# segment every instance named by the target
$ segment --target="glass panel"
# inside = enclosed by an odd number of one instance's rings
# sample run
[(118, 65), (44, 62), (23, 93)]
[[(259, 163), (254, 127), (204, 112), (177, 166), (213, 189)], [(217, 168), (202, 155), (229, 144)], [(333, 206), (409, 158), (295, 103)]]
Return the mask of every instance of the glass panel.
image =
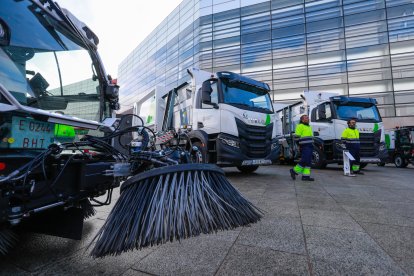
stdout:
[[(260, 22), (266, 21), (268, 26), (269, 25), (270, 17), (270, 12), (266, 12), (264, 13), (255, 14), (243, 17), (242, 17), (241, 21), (241, 25), (243, 26), (251, 24), (256, 24), (259, 22)], [(270, 26), (269, 27), (270, 29)]]
[(272, 0), (271, 3), (271, 8), (274, 9), (279, 9), (285, 7), (294, 5), (303, 3), (303, 0)]
[(392, 104), (394, 104), (394, 97), (392, 92), (388, 92), (386, 93), (379, 93), (367, 94), (363, 94), (355, 95), (355, 97), (360, 97), (365, 98), (369, 97), (370, 98), (375, 98), (377, 101), (379, 105)]
[(224, 39), (217, 40), (213, 41), (214, 47), (215, 48), (228, 47), (238, 45), (240, 44), (240, 36), (234, 36), (236, 37), (232, 37)]
[(295, 89), (277, 90), (275, 88), (274, 95), (274, 100), (280, 101), (287, 100), (296, 100), (293, 102), (297, 102), (298, 99), (300, 99), (300, 95), (303, 94), (303, 93), (305, 89), (301, 88), (293, 88)]
[(252, 72), (243, 74), (243, 75), (254, 79), (260, 81), (267, 82), (272, 81), (272, 71), (270, 70), (266, 70), (268, 71)]
[[(257, 52), (245, 54), (244, 53), (241, 57), (241, 62), (243, 63), (247, 63), (264, 60), (271, 60), (272, 58), (272, 54), (270, 50), (268, 51), (261, 52)], [(240, 59), (240, 55), (238, 58)]]
[(342, 49), (341, 51), (335, 51), (324, 53), (309, 55), (308, 58), (308, 64), (328, 63), (331, 62), (341, 61), (345, 59), (345, 53)]
[(410, 52), (414, 52), (414, 45), (413, 41), (403, 41), (401, 42), (391, 43), (391, 54), (397, 54)]
[(258, 13), (271, 10), (270, 9), (270, 2), (266, 0), (264, 3), (255, 4), (251, 3), (249, 3), (253, 1), (245, 0), (241, 0), (241, 7), (242, 5), (241, 14), (243, 16), (251, 14)]
[(309, 78), (309, 86), (315, 86), (330, 85), (346, 83), (347, 82), (346, 73), (340, 73), (338, 74), (331, 74), (327, 75), (311, 76)]
[(245, 26), (242, 26), (241, 28), (241, 32), (243, 35), (249, 33), (261, 31), (268, 30), (270, 30), (271, 27), (268, 21), (263, 21), (265, 22), (258, 22), (258, 23)]
[(272, 20), (272, 27), (275, 28), (280, 28), (293, 25), (304, 24), (305, 22), (304, 15), (302, 14), (297, 14), (299, 15), (288, 16), (290, 17), (285, 17), (277, 19), (277, 18)]
[(379, 34), (373, 34), (356, 37), (348, 38), (346, 40), (346, 44), (347, 48), (353, 48), (366, 46), (373, 45), (388, 43), (388, 37), (387, 33), (381, 33)]
[(270, 40), (271, 36), (271, 32), (269, 31), (261, 31), (263, 32), (258, 32), (245, 35), (242, 35), (242, 39), (241, 37), (242, 43), (256, 42), (262, 40)]
[(298, 36), (294, 36), (278, 39), (274, 39), (272, 42), (272, 48), (274, 49), (290, 47), (295, 47), (305, 45), (305, 39), (304, 35), (300, 35)]
[(414, 65), (409, 65), (407, 66), (393, 67), (393, 77), (396, 78), (414, 78)]
[(307, 36), (307, 43), (314, 43), (326, 40), (326, 41), (331, 40), (341, 39), (344, 38), (344, 29), (342, 28), (338, 29), (336, 29), (328, 30), (320, 32), (314, 33), (308, 33)]
[(253, 52), (270, 50), (271, 49), (271, 45), (270, 41), (261, 41), (259, 42), (247, 44), (242, 44), (241, 52), (244, 54), (245, 53)]
[(273, 82), (273, 85), (274, 89), (278, 90), (296, 88), (303, 88), (307, 87), (307, 78), (305, 77), (301, 78), (287, 79), (274, 80)]
[(262, 61), (244, 64), (241, 65), (241, 72), (244, 73), (257, 71), (270, 70), (272, 69), (272, 61), (270, 60), (265, 60), (267, 61)]
[(306, 65), (306, 56), (297, 56), (293, 57), (285, 58), (281, 59), (277, 59), (273, 60), (273, 69), (286, 68), (291, 67), (295, 67), (302, 66)]
[(214, 59), (213, 62), (213, 67), (218, 67), (230, 65), (237, 64), (241, 63), (240, 62), (240, 56), (227, 56), (229, 57), (218, 58)]
[(349, 94), (373, 93), (392, 91), (392, 81), (390, 80), (386, 80), (382, 81), (363, 82), (359, 83), (350, 83), (349, 86)]
[(362, 82), (366, 81), (383, 80), (391, 79), (391, 69), (389, 68), (380, 68), (382, 69), (377, 69), (361, 71), (357, 71), (349, 72), (348, 75), (349, 82)]
[(278, 38), (292, 36), (303, 34), (304, 34), (305, 30), (305, 29), (304, 25), (295, 25), (297, 26), (292, 26), (284, 28), (272, 30), (272, 38)]
[(396, 116), (413, 116), (414, 114), (414, 104), (408, 104), (404, 105), (396, 105)]
[(292, 6), (284, 8), (276, 9), (277, 10), (272, 10), (272, 18), (274, 19), (279, 18), (286, 17), (303, 14), (303, 5), (299, 5), (295, 6)]
[(414, 86), (414, 78), (408, 78), (404, 79), (394, 79), (394, 91), (412, 90)]
[(412, 3), (412, 0), (386, 0), (387, 6), (388, 7), (400, 5), (405, 4)]
[(342, 16), (342, 11), (341, 7), (334, 7), (332, 8), (326, 9), (313, 12), (307, 12), (306, 17), (306, 21), (309, 22), (322, 20), (330, 18), (338, 18)]
[(339, 84), (337, 85), (318, 86), (310, 86), (309, 89), (311, 91), (316, 91), (325, 92), (336, 93), (340, 95), (347, 95), (348, 93), (348, 86), (345, 84)]
[(347, 49), (347, 60), (364, 58), (379, 56), (388, 55), (389, 53), (388, 44), (383, 44), (381, 45), (377, 45), (364, 47), (349, 49)]
[(353, 71), (371, 69), (377, 68), (390, 67), (390, 63), (389, 56), (380, 56), (382, 57), (377, 57), (362, 59), (351, 60), (347, 62), (348, 70), (349, 72)]
[(309, 65), (308, 69), (308, 73), (310, 76), (315, 75), (329, 74), (332, 73), (346, 72), (346, 62), (344, 61), (340, 61), (342, 62), (337, 62), (325, 64)]
[(393, 66), (398, 66), (414, 64), (414, 53), (408, 53), (406, 54), (392, 55), (391, 57)]
[(389, 19), (399, 17), (404, 17), (413, 15), (414, 7), (414, 3), (390, 8), (387, 9), (387, 15)]
[(369, 22), (375, 22), (383, 20), (386, 18), (384, 9), (380, 9), (382, 10), (379, 10), (368, 12), (353, 15), (345, 16), (345, 26), (349, 26), (354, 25), (361, 24)]
[(306, 53), (306, 46), (304, 45), (300, 45), (302, 46), (290, 47), (277, 49), (273, 50), (273, 59), (276, 59), (288, 57), (301, 55), (305, 55)]
[(346, 15), (354, 13), (359, 13), (377, 9), (382, 9), (385, 7), (384, 0), (367, 0), (365, 1), (355, 1), (354, 3), (346, 5), (344, 4), (344, 14)]
[(412, 89), (411, 91), (403, 92), (396, 92), (394, 93), (395, 97), (395, 103), (414, 103), (414, 92)]
[(387, 28), (386, 21), (379, 21), (375, 22), (372, 22), (359, 25), (350, 26), (345, 28), (346, 37), (359, 36), (369, 34), (382, 32), (386, 32)]
[(329, 8), (340, 6), (341, 2), (341, 0), (318, 0), (316, 1), (306, 1), (305, 6), (306, 13), (313, 12)]
[(276, 70), (273, 71), (273, 77), (275, 80), (279, 79), (294, 78), (301, 77), (305, 77), (307, 73), (307, 71), (306, 67), (296, 67), (294, 68), (288, 68)]
[(238, 45), (236, 46), (235, 46), (227, 48), (215, 49), (213, 52), (213, 57), (216, 58), (224, 57), (234, 55), (240, 55), (240, 46)]
[(327, 41), (321, 41), (317, 43), (309, 44), (308, 43), (307, 48), (308, 54), (312, 54), (316, 53), (332, 51), (345, 49), (345, 44), (343, 39), (339, 40)]
[(414, 39), (414, 28), (406, 28), (408, 29), (403, 29), (395, 31), (391, 31), (389, 34), (390, 38), (390, 42), (394, 42), (401, 41), (410, 40)]
[(312, 32), (316, 32), (326, 30), (339, 28), (343, 27), (343, 18), (341, 17), (337, 17), (339, 18), (333, 18), (331, 19), (314, 22), (311, 22), (307, 23), (307, 31), (308, 33)]
[(395, 115), (395, 110), (393, 105), (385, 105), (383, 106), (377, 106), (378, 109), (380, 113), (381, 117), (394, 117)]

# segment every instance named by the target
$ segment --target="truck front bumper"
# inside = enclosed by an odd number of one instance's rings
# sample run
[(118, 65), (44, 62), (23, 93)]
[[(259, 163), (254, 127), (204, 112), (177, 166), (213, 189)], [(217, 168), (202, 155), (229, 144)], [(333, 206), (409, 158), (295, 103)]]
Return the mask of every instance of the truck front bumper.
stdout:
[(238, 138), (226, 135), (219, 135), (216, 141), (217, 161), (217, 165), (224, 167), (237, 166), (255, 166), (270, 165), (278, 161), (280, 153), (280, 146), (276, 140), (272, 140), (271, 144), (270, 149), (267, 153), (262, 156), (248, 157), (249, 153), (244, 152), (240, 147), (238, 140)]

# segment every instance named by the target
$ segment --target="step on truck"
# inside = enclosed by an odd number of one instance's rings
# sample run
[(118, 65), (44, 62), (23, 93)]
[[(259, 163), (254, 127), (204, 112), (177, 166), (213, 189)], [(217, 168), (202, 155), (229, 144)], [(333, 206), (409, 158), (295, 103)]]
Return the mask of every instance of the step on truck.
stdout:
[(369, 163), (377, 163), (386, 158), (387, 154), (385, 143), (384, 129), (381, 117), (376, 106), (376, 100), (371, 98), (362, 98), (342, 96), (334, 93), (307, 91), (301, 96), (302, 100), (296, 103), (280, 108), (276, 111), (277, 119), (277, 138), (281, 147), (280, 162), (292, 162), (298, 159), (300, 155), (300, 150), (295, 140), (294, 133), (296, 126), (299, 122), (301, 115), (305, 114), (309, 116), (311, 126), (314, 132), (314, 147), (312, 165), (315, 168), (324, 168), (327, 164), (334, 163), (342, 164), (343, 160), (343, 152), (344, 146), (341, 140), (342, 133), (347, 127), (347, 121), (352, 118), (355, 118), (357, 122), (357, 127), (360, 133), (360, 142), (361, 146), (360, 155), (361, 167), (365, 167)]
[(141, 100), (136, 103), (134, 109), (136, 114), (144, 118), (147, 124), (158, 131), (167, 132), (171, 130), (185, 130), (192, 144), (194, 158), (204, 163), (213, 163), (223, 167), (237, 167), (241, 172), (252, 173), (261, 165), (270, 165), (279, 159), (279, 146), (276, 139), (275, 116), (269, 93), (270, 89), (267, 84), (230, 72), (218, 72), (214, 74), (194, 68), (188, 71), (191, 77), (191, 82), (186, 82), (168, 92), (159, 87), (144, 95)]

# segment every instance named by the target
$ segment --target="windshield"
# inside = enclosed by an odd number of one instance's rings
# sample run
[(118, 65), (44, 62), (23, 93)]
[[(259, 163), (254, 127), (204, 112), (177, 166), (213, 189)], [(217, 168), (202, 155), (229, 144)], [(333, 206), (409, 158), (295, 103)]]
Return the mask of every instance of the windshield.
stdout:
[(370, 103), (350, 102), (346, 104), (334, 103), (336, 109), (337, 119), (348, 120), (354, 118), (361, 122), (380, 122), (382, 121), (376, 106)]
[(3, 20), (10, 34), (10, 41), (7, 46), (0, 46), (0, 82), (16, 99), (19, 103), (23, 105), (86, 119), (99, 121), (99, 111), (98, 82), (93, 80), (94, 70), (91, 57), (88, 50), (83, 47), (84, 43), (62, 27), (61, 23), (44, 12), (30, 1), (24, 1), (2, 0), (0, 12), (0, 25)]
[(226, 79), (222, 79), (223, 97), (224, 103), (254, 111), (265, 113), (273, 113), (273, 109), (272, 102), (269, 95), (268, 91), (251, 86), (245, 83), (237, 82), (233, 82)]

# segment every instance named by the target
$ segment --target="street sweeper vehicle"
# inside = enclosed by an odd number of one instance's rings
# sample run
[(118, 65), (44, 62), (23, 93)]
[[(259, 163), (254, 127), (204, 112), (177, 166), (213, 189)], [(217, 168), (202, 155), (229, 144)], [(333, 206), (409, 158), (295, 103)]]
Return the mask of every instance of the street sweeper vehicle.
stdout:
[(300, 150), (296, 142), (294, 135), (295, 128), (299, 121), (301, 115), (305, 114), (309, 115), (310, 123), (314, 132), (314, 144), (312, 166), (316, 168), (323, 168), (330, 163), (342, 163), (344, 146), (341, 140), (341, 136), (344, 129), (347, 128), (347, 121), (352, 118), (355, 118), (357, 122), (357, 127), (360, 133), (360, 145), (361, 167), (365, 167), (369, 163), (375, 163), (380, 162), (386, 158), (387, 154), (385, 143), (384, 129), (381, 117), (376, 106), (376, 100), (371, 98), (361, 98), (342, 96), (332, 93), (306, 91), (302, 96), (302, 100), (294, 104), (286, 106), (276, 111), (277, 117), (277, 132), (278, 140), (281, 146), (281, 162), (291, 162), (299, 158)]
[(379, 166), (383, 166), (387, 163), (394, 163), (396, 167), (401, 168), (405, 168), (410, 164), (414, 165), (414, 126), (404, 126), (402, 127), (396, 127), (395, 129), (385, 130), (385, 139), (388, 152), (388, 158), (382, 162), (378, 163)]
[[(270, 87), (266, 84), (232, 72), (218, 72), (214, 74), (194, 68), (187, 70), (191, 77), (191, 82), (186, 82), (171, 90), (165, 92), (159, 87), (151, 91), (136, 104), (136, 113), (143, 117), (149, 118), (148, 122), (158, 129), (167, 132), (171, 130), (179, 131), (184, 129), (191, 143), (191, 148), (197, 148), (193, 153), (193, 158), (203, 163), (211, 163), (223, 167), (236, 167), (242, 172), (248, 173), (253, 172), (261, 165), (269, 165), (279, 159), (279, 146), (276, 139), (275, 118), (271, 99), (269, 93)], [(160, 114), (165, 114), (161, 121)]]
[[(87, 26), (55, 2), (48, 0), (2, 0), (0, 8), (0, 254), (5, 254), (17, 241), (16, 233), (30, 231), (75, 239), (81, 238), (84, 219), (95, 214), (95, 207), (111, 204), (113, 190), (120, 186), (120, 196), (103, 226), (95, 237), (91, 254), (95, 257), (118, 254), (130, 250), (232, 228), (256, 222), (261, 216), (261, 212), (242, 196), (226, 179), (222, 170), (210, 164), (192, 164), (190, 153), (177, 142), (187, 138), (177, 133), (159, 143), (159, 135), (145, 126), (142, 118), (129, 113), (116, 120), (114, 110), (118, 109), (118, 87), (106, 73), (97, 51), (98, 38)], [(132, 118), (136, 118), (139, 123), (132, 125)]]

